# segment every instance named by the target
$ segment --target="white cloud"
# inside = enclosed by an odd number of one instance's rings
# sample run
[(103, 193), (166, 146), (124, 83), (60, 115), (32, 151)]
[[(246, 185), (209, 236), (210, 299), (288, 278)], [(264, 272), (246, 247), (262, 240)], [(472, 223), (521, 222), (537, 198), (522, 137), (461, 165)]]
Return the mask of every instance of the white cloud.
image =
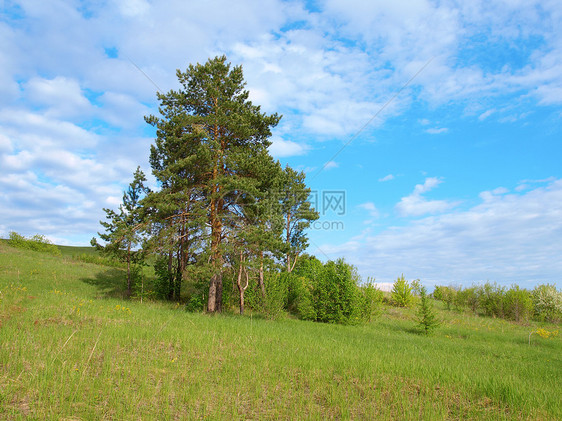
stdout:
[(8, 153), (13, 151), (13, 148), (11, 140), (6, 136), (2, 134), (0, 134), (0, 153), (4, 152), (8, 152)]
[(124, 0), (118, 3), (119, 7), (122, 14), (127, 17), (135, 17), (145, 15), (149, 11), (150, 7), (149, 3), (145, 0)]
[(370, 202), (368, 202), (358, 205), (358, 207), (367, 211), (372, 218), (378, 218), (379, 216), (379, 212), (374, 203)]
[(495, 108), (494, 108), (487, 110), (479, 115), (478, 119), (481, 121), (483, 121), (484, 120), (497, 111)]
[(380, 182), (384, 182), (393, 180), (396, 177), (392, 174), (389, 174), (383, 177), (378, 180)]
[(328, 170), (332, 169), (340, 167), (339, 166), (339, 164), (337, 162), (333, 161), (327, 161), (322, 168), (324, 170)]
[(327, 254), (344, 255), (348, 261), (356, 265), (364, 276), (374, 276), (381, 281), (390, 281), (403, 272), (408, 279), (419, 278), (423, 281), (445, 284), (462, 281), (466, 286), (475, 281), (497, 281), (504, 284), (519, 283), (523, 286), (532, 285), (538, 282), (557, 282), (561, 285), (562, 262), (559, 257), (562, 246), (562, 180), (556, 180), (544, 187), (538, 187), (523, 194), (495, 195), (468, 210), (424, 218), (401, 227), (391, 227), (376, 235), (338, 245), (320, 245)]
[(47, 79), (36, 77), (29, 80), (25, 85), (25, 93), (30, 102), (39, 105), (47, 106), (47, 115), (54, 117), (63, 117), (67, 118), (79, 115), (91, 109), (90, 103), (83, 94), (78, 81), (59, 76), (52, 79)]
[(431, 190), (443, 181), (434, 177), (430, 177), (425, 180), (424, 184), (419, 184), (415, 186), (413, 193), (408, 196), (402, 197), (399, 203), (396, 205), (396, 209), (401, 216), (419, 216), (429, 214), (441, 213), (457, 205), (457, 203), (444, 200), (427, 200), (421, 195)]
[(426, 129), (425, 131), (430, 134), (440, 134), (448, 132), (448, 128), (428, 128), (430, 129)]
[(22, 148), (51, 147), (49, 146), (56, 145), (75, 150), (78, 149), (90, 148), (96, 146), (100, 140), (100, 136), (94, 132), (83, 128), (73, 123), (66, 121), (21, 109), (5, 108), (0, 111), (0, 128), (11, 137), (12, 141), (17, 147)]
[(305, 154), (308, 148), (304, 145), (277, 137), (272, 139), (272, 145), (268, 148), (273, 157), (280, 158), (300, 155)]

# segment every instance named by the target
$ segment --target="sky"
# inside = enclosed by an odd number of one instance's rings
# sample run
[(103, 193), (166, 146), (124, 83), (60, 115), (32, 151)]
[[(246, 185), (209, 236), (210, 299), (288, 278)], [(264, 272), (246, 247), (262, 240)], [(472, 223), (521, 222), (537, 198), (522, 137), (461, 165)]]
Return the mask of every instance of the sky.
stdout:
[(138, 164), (149, 175), (148, 153), (156, 132), (144, 122), (144, 116), (158, 113), (156, 93), (179, 88), (175, 71), (223, 54), (235, 65), (242, 65), (251, 100), (266, 112), (284, 115), (272, 135), (271, 154), (280, 161), (306, 173), (313, 200), (322, 217), (309, 229), (310, 252), (323, 260), (342, 258), (356, 266), (363, 278), (389, 283), (402, 274), (430, 286), (438, 284), (467, 286), (486, 281), (531, 288), (540, 283), (562, 284), (562, 4), (557, 0), (428, 1), (424, 0), (210, 1), (0, 0), (0, 237), (6, 238), (11, 230), (24, 235), (42, 234), (60, 245), (87, 245), (101, 228), (105, 208), (117, 208)]

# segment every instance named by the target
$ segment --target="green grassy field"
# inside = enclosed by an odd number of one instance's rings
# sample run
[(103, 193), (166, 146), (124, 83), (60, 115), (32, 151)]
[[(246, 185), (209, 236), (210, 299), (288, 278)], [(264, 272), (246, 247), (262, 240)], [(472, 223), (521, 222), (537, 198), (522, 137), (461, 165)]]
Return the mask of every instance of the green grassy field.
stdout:
[[(106, 267), (40, 253), (13, 249), (0, 241), (0, 419), (124, 419), (536, 419), (541, 420), (562, 419), (562, 341), (560, 336), (548, 340), (533, 334), (529, 347), (528, 334), (539, 325), (524, 325), (462, 313), (438, 310), (443, 324), (430, 338), (416, 333), (413, 310), (385, 308), (384, 314), (371, 324), (356, 326), (326, 325), (287, 319), (272, 321), (255, 316), (193, 314), (172, 303), (126, 301), (118, 298), (124, 286), (124, 272), (118, 268)], [(557, 326), (541, 325), (551, 331)]]

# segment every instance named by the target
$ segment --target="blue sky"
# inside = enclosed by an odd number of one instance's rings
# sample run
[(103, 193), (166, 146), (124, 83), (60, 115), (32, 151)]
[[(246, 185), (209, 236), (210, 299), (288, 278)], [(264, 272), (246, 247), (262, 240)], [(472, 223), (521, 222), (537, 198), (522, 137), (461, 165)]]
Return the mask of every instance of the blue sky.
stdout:
[[(323, 259), (345, 257), (363, 276), (389, 283), (403, 272), (407, 279), (419, 278), (428, 285), (448, 283), (465, 285), (487, 280), (530, 287), (547, 281), (562, 286), (562, 6), (558, 1), (342, 1), (165, 1), (1, 1), (0, 6), (0, 236), (6, 237), (11, 230), (27, 235), (42, 233), (59, 244), (86, 245), (99, 229), (104, 207), (117, 207), (137, 165), (149, 174), (148, 155), (154, 134), (142, 117), (156, 112), (156, 86), (165, 91), (178, 87), (174, 70), (224, 53), (233, 64), (242, 64), (252, 100), (268, 112), (280, 112), (284, 117), (272, 135), (271, 154), (307, 174), (307, 181), (326, 208), (317, 226), (310, 231), (310, 252)], [(345, 208), (329, 207), (322, 200), (345, 198)], [(423, 68), (407, 87), (403, 86)]]

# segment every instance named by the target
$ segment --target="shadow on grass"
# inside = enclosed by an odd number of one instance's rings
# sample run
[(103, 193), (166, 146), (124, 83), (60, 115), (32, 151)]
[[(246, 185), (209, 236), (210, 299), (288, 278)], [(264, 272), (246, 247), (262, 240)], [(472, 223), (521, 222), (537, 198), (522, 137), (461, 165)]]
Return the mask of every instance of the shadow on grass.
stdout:
[(127, 298), (126, 283), (126, 272), (122, 270), (114, 268), (110, 268), (102, 271), (97, 272), (91, 276), (86, 278), (81, 278), (81, 281), (89, 285), (97, 287), (99, 295), (98, 296), (102, 298)]

